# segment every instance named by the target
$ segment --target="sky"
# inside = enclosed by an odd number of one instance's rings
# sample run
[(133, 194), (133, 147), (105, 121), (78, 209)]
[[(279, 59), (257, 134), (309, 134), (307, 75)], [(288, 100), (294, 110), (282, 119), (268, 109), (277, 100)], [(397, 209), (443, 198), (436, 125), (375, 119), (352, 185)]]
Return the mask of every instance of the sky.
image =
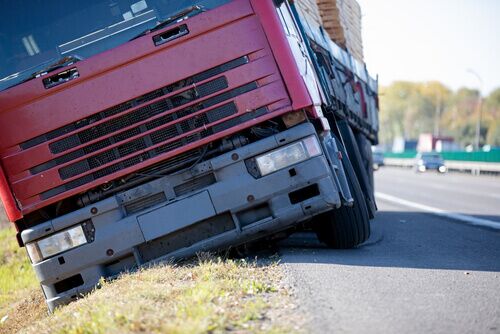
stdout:
[[(363, 38), (365, 61), (371, 76), (378, 74), (380, 85), (387, 85), (396, 80), (423, 81), (439, 80), (453, 90), (464, 87), (481, 89), (483, 94), (488, 94), (494, 89), (500, 87), (500, 0), (358, 0), (362, 9)], [(473, 71), (481, 78), (482, 82), (473, 74), (469, 70)]]

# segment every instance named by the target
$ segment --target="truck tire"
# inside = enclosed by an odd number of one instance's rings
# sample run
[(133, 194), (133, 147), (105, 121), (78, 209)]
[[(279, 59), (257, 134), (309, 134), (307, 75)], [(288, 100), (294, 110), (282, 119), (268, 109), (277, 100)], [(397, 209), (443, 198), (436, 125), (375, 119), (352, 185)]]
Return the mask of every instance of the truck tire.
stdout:
[(364, 158), (361, 153), (353, 131), (345, 119), (337, 123), (343, 140), (345, 150), (349, 158), (353, 170), (357, 176), (358, 182), (359, 184), (366, 202), (370, 219), (373, 218), (377, 209), (374, 196), (374, 192), (370, 182), (368, 172), (365, 168), (364, 163)]
[(347, 158), (343, 158), (343, 164), (349, 186), (354, 202), (352, 206), (343, 206), (338, 209), (332, 210), (314, 217), (312, 226), (319, 240), (328, 246), (335, 249), (347, 249), (355, 247), (366, 241), (370, 235), (370, 225), (368, 211), (364, 195), (352, 166)]

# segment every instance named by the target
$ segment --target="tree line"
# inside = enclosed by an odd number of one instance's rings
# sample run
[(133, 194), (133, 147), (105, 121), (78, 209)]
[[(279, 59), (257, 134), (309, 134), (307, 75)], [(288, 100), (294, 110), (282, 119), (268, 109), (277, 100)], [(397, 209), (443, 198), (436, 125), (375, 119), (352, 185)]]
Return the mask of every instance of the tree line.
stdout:
[(464, 88), (453, 91), (438, 81), (426, 82), (413, 82), (397, 81), (388, 86), (381, 87), (379, 91), (380, 109), (380, 143), (385, 144), (391, 144), (394, 138), (401, 137), (408, 139), (418, 139), (419, 133), (432, 133), (436, 135), (453, 137), (462, 147), (475, 144), (477, 120), (481, 113), (480, 132), (480, 145), (488, 144), (494, 146), (500, 146), (500, 88), (495, 89), (487, 97), (481, 97), (480, 92), (474, 89)]

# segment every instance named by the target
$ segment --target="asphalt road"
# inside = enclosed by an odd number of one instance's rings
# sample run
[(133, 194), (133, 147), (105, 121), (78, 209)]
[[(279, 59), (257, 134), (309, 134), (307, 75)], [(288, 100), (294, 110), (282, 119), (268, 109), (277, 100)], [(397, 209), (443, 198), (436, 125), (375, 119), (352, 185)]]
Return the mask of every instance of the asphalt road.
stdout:
[(375, 175), (375, 182), (376, 192), (392, 195), (406, 200), (452, 212), (465, 214), (500, 222), (500, 176), (473, 176), (468, 174), (456, 173), (439, 174), (435, 172), (417, 173), (406, 169), (394, 168), (381, 168)]
[[(365, 245), (353, 250), (332, 250), (324, 248), (311, 233), (303, 233), (292, 236), (281, 245), (281, 252), (288, 278), (296, 293), (301, 311), (308, 315), (308, 331), (318, 333), (500, 333), (500, 230), (474, 226), (466, 222), (440, 216), (393, 201), (378, 198), (379, 211), (372, 223), (372, 236)], [(376, 172), (376, 191), (389, 197), (461, 214), (479, 217), (500, 223), (500, 178), (479, 177), (457, 174), (440, 175), (432, 174), (417, 175), (409, 170), (383, 169)]]

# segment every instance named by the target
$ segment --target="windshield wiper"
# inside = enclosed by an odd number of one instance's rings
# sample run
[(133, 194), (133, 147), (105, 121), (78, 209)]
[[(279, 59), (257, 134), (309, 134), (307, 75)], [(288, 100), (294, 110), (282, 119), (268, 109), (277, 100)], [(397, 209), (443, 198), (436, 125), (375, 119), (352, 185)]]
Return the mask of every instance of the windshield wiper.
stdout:
[(163, 28), (182, 19), (196, 15), (206, 11), (204, 7), (200, 5), (195, 5), (186, 8), (171, 16), (164, 20), (159, 22), (152, 28), (146, 30), (141, 33), (130, 40), (133, 40)]

